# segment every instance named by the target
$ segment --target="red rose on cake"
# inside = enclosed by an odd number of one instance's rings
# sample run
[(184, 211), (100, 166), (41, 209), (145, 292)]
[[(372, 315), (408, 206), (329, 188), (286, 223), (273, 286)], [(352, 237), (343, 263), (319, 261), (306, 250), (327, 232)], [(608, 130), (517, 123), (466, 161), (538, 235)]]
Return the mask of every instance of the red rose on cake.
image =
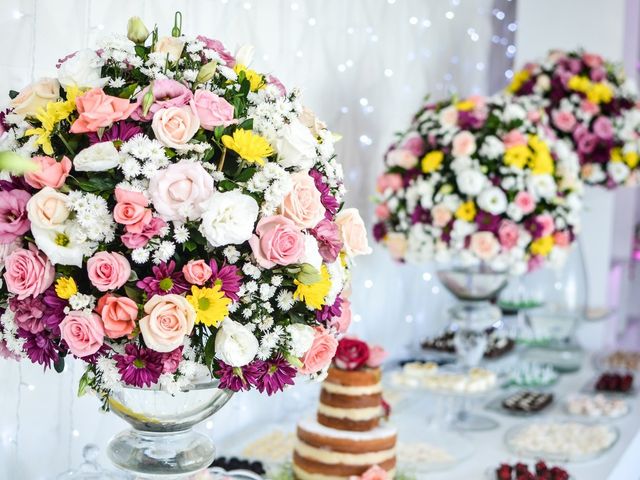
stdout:
[(334, 361), (335, 364), (339, 369), (351, 371), (360, 369), (364, 367), (376, 368), (381, 365), (387, 354), (385, 350), (379, 346), (370, 346), (365, 342), (355, 338), (343, 338), (338, 345)]

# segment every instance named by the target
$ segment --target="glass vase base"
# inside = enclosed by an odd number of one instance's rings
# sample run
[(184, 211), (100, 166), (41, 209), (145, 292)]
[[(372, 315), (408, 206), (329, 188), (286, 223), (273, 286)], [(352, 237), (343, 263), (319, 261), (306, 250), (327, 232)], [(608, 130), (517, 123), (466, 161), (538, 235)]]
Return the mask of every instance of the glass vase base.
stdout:
[(457, 416), (451, 421), (451, 428), (460, 431), (486, 431), (495, 429), (499, 427), (499, 423), (491, 418), (483, 415), (466, 412), (459, 412)]
[(107, 453), (110, 460), (121, 469), (144, 478), (179, 478), (186, 477), (207, 468), (213, 461), (215, 457), (215, 449), (211, 440), (206, 436), (191, 430), (164, 433), (146, 432), (133, 429), (129, 429), (118, 434), (109, 442)]

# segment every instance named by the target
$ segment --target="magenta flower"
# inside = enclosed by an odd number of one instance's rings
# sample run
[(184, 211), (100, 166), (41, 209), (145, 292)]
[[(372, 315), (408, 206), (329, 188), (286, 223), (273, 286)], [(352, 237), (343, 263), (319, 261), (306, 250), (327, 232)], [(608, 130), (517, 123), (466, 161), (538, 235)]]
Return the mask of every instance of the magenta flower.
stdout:
[(258, 361), (254, 362), (261, 373), (256, 386), (260, 393), (266, 393), (270, 396), (284, 389), (288, 385), (293, 385), (297, 370), (286, 361), (282, 355), (278, 355), (276, 358), (266, 361)]
[(223, 264), (219, 269), (217, 263), (213, 258), (210, 262), (210, 267), (212, 271), (212, 275), (210, 279), (214, 285), (216, 284), (220, 285), (220, 289), (226, 296), (234, 301), (240, 300), (237, 294), (241, 285), (242, 277), (236, 266)]
[(153, 276), (146, 277), (136, 283), (137, 287), (143, 289), (150, 297), (154, 295), (181, 294), (189, 290), (189, 286), (181, 270), (176, 271), (176, 262), (172, 260), (168, 263), (163, 262), (156, 266), (152, 267)]
[(19, 328), (34, 334), (40, 333), (44, 330), (44, 326), (41, 320), (45, 311), (45, 306), (39, 297), (26, 297), (25, 299), (21, 300), (14, 296), (9, 299), (9, 307), (14, 313), (14, 319)]
[(340, 232), (337, 224), (325, 218), (318, 223), (318, 225), (311, 230), (311, 234), (316, 238), (318, 244), (319, 252), (325, 262), (330, 263), (335, 262), (343, 246), (343, 243), (340, 237)]
[(0, 136), (1, 136), (6, 132), (9, 130), (9, 126), (6, 122), (6, 118), (7, 112), (8, 114), (10, 110), (2, 110), (4, 111), (0, 111)]
[(235, 58), (227, 51), (225, 49), (224, 45), (219, 40), (211, 39), (207, 37), (199, 35), (196, 39), (204, 43), (206, 48), (215, 51), (220, 57), (224, 64), (228, 67), (234, 67), (235, 63)]
[(12, 242), (28, 231), (30, 227), (30, 222), (27, 216), (27, 211), (26, 206), (31, 197), (27, 191), (19, 189), (13, 189), (9, 191), (0, 191), (0, 243), (6, 244)]
[(373, 227), (373, 233), (374, 239), (378, 242), (379, 242), (386, 236), (387, 232), (387, 228), (383, 221), (378, 223), (376, 223)]
[(168, 353), (161, 353), (162, 366), (162, 373), (174, 373), (178, 368), (179, 364), (182, 359), (182, 355), (183, 347), (179, 347)]
[(321, 310), (316, 310), (316, 319), (320, 322), (327, 322), (335, 317), (339, 317), (342, 313), (342, 298), (339, 296), (337, 296), (335, 302), (331, 305), (324, 305)]
[(324, 182), (322, 174), (317, 170), (313, 169), (308, 173), (314, 180), (315, 185), (321, 195), (321, 204), (326, 208), (325, 217), (328, 219), (333, 219), (334, 215), (338, 212), (340, 205), (336, 198), (331, 193), (329, 186)]
[(23, 350), (31, 361), (38, 364), (43, 365), (45, 369), (51, 367), (51, 364), (59, 361), (59, 347), (56, 343), (54, 336), (50, 333), (45, 331), (38, 333), (33, 333), (20, 328), (17, 335), (25, 341), (23, 345)]
[(246, 390), (250, 390), (252, 386), (256, 386), (261, 374), (255, 361), (243, 367), (233, 367), (219, 360), (218, 365), (217, 373), (220, 383), (219, 387), (222, 389), (226, 389), (235, 392)]
[(127, 344), (125, 347), (125, 354), (122, 355), (118, 354), (113, 356), (122, 379), (125, 384), (139, 387), (150, 386), (157, 383), (163, 369), (163, 362), (162, 355), (152, 350), (137, 346), (133, 344)]
[(113, 142), (117, 148), (123, 143), (134, 137), (134, 136), (143, 132), (142, 128), (133, 122), (121, 121), (114, 124), (100, 136), (96, 133), (90, 131), (87, 135), (91, 146), (97, 143), (108, 142)]
[(42, 301), (46, 307), (41, 320), (43, 325), (56, 336), (60, 335), (59, 325), (65, 317), (64, 309), (68, 306), (68, 301), (63, 299), (59, 298), (55, 292), (55, 288), (52, 284), (43, 294)]

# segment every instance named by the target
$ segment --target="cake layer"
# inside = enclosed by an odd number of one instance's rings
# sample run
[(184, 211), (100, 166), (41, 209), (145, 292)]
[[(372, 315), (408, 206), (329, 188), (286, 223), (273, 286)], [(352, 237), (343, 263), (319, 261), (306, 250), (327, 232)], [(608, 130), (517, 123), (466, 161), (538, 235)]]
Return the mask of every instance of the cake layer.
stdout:
[(372, 407), (352, 408), (333, 407), (320, 402), (318, 406), (318, 413), (328, 417), (357, 421), (365, 421), (379, 418), (384, 414), (384, 410), (380, 404)]
[(345, 431), (360, 432), (366, 432), (374, 429), (379, 426), (380, 421), (380, 417), (369, 420), (356, 421), (342, 418), (335, 418), (318, 413), (317, 418), (318, 423), (329, 428)]
[(395, 447), (383, 450), (358, 453), (337, 452), (325, 447), (319, 448), (308, 444), (298, 439), (295, 445), (294, 450), (301, 456), (307, 459), (330, 465), (367, 466), (381, 464), (394, 458), (396, 454)]
[[(338, 433), (314, 422), (317, 426), (309, 430), (305, 429), (303, 425), (299, 424), (297, 428), (297, 437), (302, 441), (309, 445), (314, 447), (327, 449), (332, 451), (348, 453), (364, 453), (381, 451), (391, 449), (395, 447), (397, 440), (397, 435), (395, 431), (385, 431), (385, 434), (378, 437), (366, 436), (366, 432), (360, 434), (361, 439), (356, 435), (351, 436), (350, 438), (340, 437)], [(328, 433), (322, 432), (318, 426), (328, 431)]]
[(325, 390), (324, 385), (321, 393), (320, 402), (331, 407), (342, 408), (360, 408), (381, 406), (382, 402), (382, 395), (380, 394), (365, 395), (359, 396), (344, 395), (332, 393)]
[[(294, 475), (297, 480), (349, 480), (351, 476), (343, 476), (327, 475), (315, 473), (311, 473), (307, 472), (301, 468), (294, 464), (292, 470), (293, 468)], [(395, 468), (387, 472), (389, 480), (392, 480), (395, 476)]]
[(333, 366), (328, 369), (328, 375), (325, 382), (349, 386), (369, 386), (379, 384), (381, 381), (381, 372), (380, 368), (350, 371), (342, 370)]
[(341, 385), (341, 384), (324, 381), (322, 385), (322, 389), (330, 393), (342, 395), (355, 396), (381, 394), (383, 390), (381, 382), (372, 385), (358, 386)]
[[(306, 458), (294, 451), (293, 458), (293, 464), (307, 473), (312, 474), (318, 474), (341, 477), (358, 476), (363, 474), (374, 464), (364, 465), (327, 464)], [(396, 463), (396, 456), (379, 464), (380, 467), (387, 471), (395, 469)]]

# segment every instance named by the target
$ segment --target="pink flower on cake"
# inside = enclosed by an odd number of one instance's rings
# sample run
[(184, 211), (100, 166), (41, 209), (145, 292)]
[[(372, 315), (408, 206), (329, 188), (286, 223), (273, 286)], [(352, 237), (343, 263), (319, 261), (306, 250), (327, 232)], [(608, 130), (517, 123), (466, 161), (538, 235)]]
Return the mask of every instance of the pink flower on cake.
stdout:
[(148, 199), (141, 193), (127, 190), (120, 188), (115, 188), (115, 196), (117, 202), (113, 212), (114, 220), (118, 223), (125, 225), (128, 232), (141, 233), (145, 226), (151, 222), (152, 216), (151, 210), (147, 208), (149, 203)]
[(281, 215), (264, 217), (259, 221), (256, 227), (256, 234), (248, 241), (258, 264), (264, 268), (272, 268), (276, 265), (289, 265), (297, 263), (304, 253), (305, 245), (305, 238), (303, 233), (295, 224), (292, 220)]
[(36, 189), (41, 189), (46, 186), (58, 189), (63, 185), (72, 167), (72, 163), (70, 159), (65, 156), (59, 163), (54, 158), (46, 156), (37, 156), (31, 158), (38, 167), (36, 171), (25, 173), (24, 178), (27, 184)]
[(519, 237), (519, 229), (516, 223), (509, 220), (503, 220), (500, 224), (498, 232), (498, 237), (501, 245), (504, 249), (509, 250), (513, 248), (517, 245)]
[(27, 213), (27, 205), (31, 197), (27, 191), (17, 189), (9, 191), (0, 191), (0, 244), (8, 244), (14, 241), (29, 230), (30, 224)]
[(329, 327), (334, 328), (339, 332), (337, 333), (343, 334), (347, 332), (351, 324), (352, 318), (351, 302), (347, 298), (341, 297), (341, 316), (331, 318), (328, 324)]
[(387, 173), (379, 176), (376, 184), (378, 192), (383, 193), (388, 189), (394, 192), (402, 188), (403, 184), (402, 175), (395, 173)]
[(370, 346), (369, 351), (369, 358), (366, 363), (366, 366), (370, 368), (376, 368), (380, 367), (389, 354), (382, 346), (374, 345), (376, 346)]
[[(159, 110), (165, 109), (171, 107), (181, 107), (187, 105), (193, 98), (193, 94), (189, 88), (182, 84), (172, 79), (159, 79), (154, 81), (150, 87), (146, 87), (135, 97), (136, 101), (136, 109), (131, 116), (134, 120), (143, 121), (150, 121)], [(153, 97), (153, 101), (146, 115), (143, 115), (143, 100), (151, 88)]]
[(389, 480), (389, 476), (387, 471), (376, 465), (367, 470), (363, 475), (359, 476), (351, 476), (348, 480)]
[(344, 249), (349, 256), (366, 255), (371, 254), (371, 249), (368, 244), (367, 233), (364, 223), (357, 209), (353, 208), (347, 208), (338, 213), (335, 218), (336, 223), (340, 229), (341, 237), (344, 244)]
[(189, 283), (201, 286), (205, 284), (205, 282), (211, 278), (212, 274), (212, 269), (203, 259), (199, 259), (197, 260), (191, 260), (183, 266), (182, 271), (186, 279)]
[(63, 320), (60, 324), (61, 337), (75, 356), (80, 358), (95, 354), (102, 346), (104, 342), (104, 328), (101, 317), (94, 313), (88, 313), (77, 311), (71, 311)]
[(218, 126), (227, 126), (238, 122), (234, 118), (234, 107), (223, 98), (207, 90), (196, 90), (194, 98), (194, 105), (202, 128), (206, 130), (212, 130)]
[(301, 360), (303, 364), (299, 369), (300, 373), (306, 375), (316, 373), (327, 367), (331, 362), (336, 353), (338, 342), (325, 328), (318, 326), (314, 328), (315, 332), (315, 336), (311, 347)]
[(552, 120), (554, 125), (560, 130), (566, 132), (571, 132), (574, 128), (577, 122), (575, 117), (572, 113), (568, 111), (558, 110), (554, 110), (552, 113)]
[(153, 117), (152, 126), (153, 131), (157, 139), (167, 147), (179, 150), (183, 150), (187, 148), (187, 144), (193, 137), (200, 127), (200, 122), (194, 106), (191, 104), (180, 107), (171, 107), (160, 110), (155, 113)]
[(514, 202), (517, 207), (521, 210), (524, 215), (528, 214), (534, 211), (536, 204), (534, 197), (529, 193), (525, 191), (519, 191), (516, 195)]
[(107, 95), (104, 92), (101, 88), (95, 88), (76, 98), (77, 110), (79, 114), (78, 118), (71, 127), (70, 132), (77, 133), (97, 132), (100, 128), (106, 128), (118, 121), (127, 119), (135, 109), (137, 105), (130, 103), (129, 99), (124, 99)]
[(298, 172), (291, 175), (291, 180), (293, 185), (291, 190), (283, 199), (280, 209), (282, 215), (290, 219), (301, 228), (308, 229), (315, 227), (324, 217), (325, 213), (325, 209), (321, 201), (321, 195), (318, 189), (316, 188), (314, 179), (306, 172)]
[(185, 336), (190, 335), (193, 329), (197, 313), (185, 297), (174, 294), (167, 295), (155, 295), (144, 305), (144, 310), (147, 315), (140, 320), (139, 325), (141, 333), (146, 345), (157, 352), (167, 353), (182, 345)]
[(135, 328), (135, 321), (138, 315), (138, 308), (136, 303), (129, 298), (116, 296), (108, 294), (99, 299), (96, 310), (102, 319), (105, 333), (109, 338), (114, 339), (120, 338), (129, 335)]
[(53, 266), (46, 256), (36, 248), (33, 244), (29, 244), (29, 249), (19, 248), (13, 251), (5, 260), (5, 270), (4, 277), (8, 291), (16, 295), (21, 300), (27, 297), (41, 294), (53, 283), (55, 276), (55, 270)]
[(470, 132), (465, 130), (460, 132), (454, 136), (452, 143), (452, 153), (454, 157), (468, 157), (472, 155), (476, 150), (476, 141), (475, 136)]
[(490, 232), (476, 232), (471, 236), (470, 247), (471, 252), (475, 254), (480, 260), (487, 261), (491, 260), (498, 254), (500, 247), (498, 242), (494, 235)]
[(89, 279), (95, 288), (102, 292), (118, 289), (126, 283), (131, 273), (130, 265), (125, 256), (115, 252), (111, 253), (102, 251), (95, 254), (87, 261), (87, 272)]
[(353, 338), (342, 338), (338, 344), (334, 360), (335, 365), (342, 370), (348, 370), (350, 371), (359, 369), (365, 366), (370, 357), (370, 349), (366, 342)]

